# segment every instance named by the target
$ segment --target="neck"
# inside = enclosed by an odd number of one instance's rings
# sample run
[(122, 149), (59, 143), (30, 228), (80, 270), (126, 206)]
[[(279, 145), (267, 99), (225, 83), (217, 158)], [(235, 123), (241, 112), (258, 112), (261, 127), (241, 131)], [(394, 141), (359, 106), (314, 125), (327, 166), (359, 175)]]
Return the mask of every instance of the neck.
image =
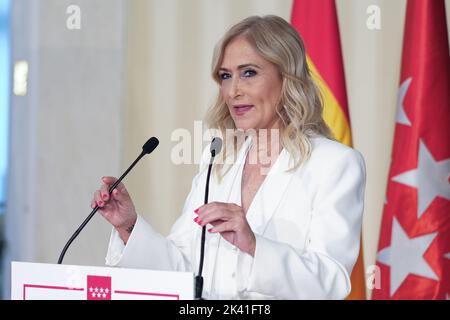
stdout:
[(269, 129), (258, 129), (253, 137), (253, 142), (251, 147), (249, 151), (249, 164), (253, 164), (265, 166), (271, 166), (280, 153), (282, 148), (281, 139), (281, 131), (279, 127), (273, 127)]

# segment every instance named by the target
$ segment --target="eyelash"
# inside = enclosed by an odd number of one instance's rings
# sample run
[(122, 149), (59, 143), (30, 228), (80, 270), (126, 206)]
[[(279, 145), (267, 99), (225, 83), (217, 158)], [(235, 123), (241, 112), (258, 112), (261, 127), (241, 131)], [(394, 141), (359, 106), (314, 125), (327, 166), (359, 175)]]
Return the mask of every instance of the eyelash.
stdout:
[[(258, 74), (257, 73), (255, 70), (252, 69), (248, 69), (243, 72), (243, 77), (250, 78), (248, 77), (252, 77)], [(219, 79), (223, 81), (229, 79), (230, 73), (225, 72), (223, 73), (219, 73)], [(247, 73), (249, 73), (251, 74), (246, 76)]]

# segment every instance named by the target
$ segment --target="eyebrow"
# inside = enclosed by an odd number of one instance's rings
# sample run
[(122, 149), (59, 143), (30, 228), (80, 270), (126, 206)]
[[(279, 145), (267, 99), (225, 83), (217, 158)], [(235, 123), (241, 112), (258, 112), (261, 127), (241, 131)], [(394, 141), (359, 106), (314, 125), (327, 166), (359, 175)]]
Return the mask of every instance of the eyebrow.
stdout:
[[(254, 67), (260, 69), (262, 68), (258, 66), (258, 65), (250, 63), (246, 63), (248, 64), (242, 64), (237, 67), (239, 69), (243, 69), (249, 67)], [(229, 69), (222, 67), (221, 68), (220, 66), (219, 71), (230, 71)]]

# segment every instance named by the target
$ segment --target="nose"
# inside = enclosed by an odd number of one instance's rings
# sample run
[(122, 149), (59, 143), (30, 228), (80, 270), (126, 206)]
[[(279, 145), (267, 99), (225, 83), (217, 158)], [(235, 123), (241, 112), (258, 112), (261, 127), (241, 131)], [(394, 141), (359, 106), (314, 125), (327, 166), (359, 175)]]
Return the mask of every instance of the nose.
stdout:
[(242, 80), (237, 76), (236, 76), (231, 79), (231, 85), (229, 89), (229, 97), (231, 98), (235, 98), (242, 95), (242, 91), (241, 84), (240, 80)]

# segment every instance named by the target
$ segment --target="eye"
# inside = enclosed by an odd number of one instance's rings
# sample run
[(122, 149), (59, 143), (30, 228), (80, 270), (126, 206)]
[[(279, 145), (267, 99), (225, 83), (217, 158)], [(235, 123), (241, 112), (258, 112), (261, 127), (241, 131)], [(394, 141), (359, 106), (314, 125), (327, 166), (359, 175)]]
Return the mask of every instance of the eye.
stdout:
[(252, 69), (248, 69), (244, 71), (243, 76), (244, 77), (252, 77), (256, 75), (258, 73), (254, 70)]
[(219, 73), (219, 79), (221, 80), (225, 80), (231, 78), (231, 75), (230, 74), (226, 72), (221, 72), (223, 73)]

